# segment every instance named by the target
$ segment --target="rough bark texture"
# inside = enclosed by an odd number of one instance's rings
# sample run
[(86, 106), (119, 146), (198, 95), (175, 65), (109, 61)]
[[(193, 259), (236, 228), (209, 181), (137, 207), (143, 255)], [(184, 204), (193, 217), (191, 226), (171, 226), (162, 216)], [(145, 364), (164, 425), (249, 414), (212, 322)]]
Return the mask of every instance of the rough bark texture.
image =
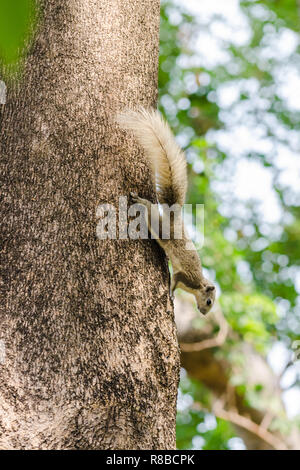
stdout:
[(96, 208), (101, 203), (117, 204), (119, 196), (135, 191), (152, 198), (150, 176), (142, 154), (133, 141), (119, 131), (112, 120), (116, 110), (141, 103), (145, 106), (155, 106), (157, 95), (159, 0), (42, 0), (41, 5), (41, 22), (25, 65), (24, 77), (14, 90), (8, 89), (7, 104), (2, 106), (0, 144), (2, 163), (1, 179), (4, 198), (0, 218), (2, 224), (4, 300), (1, 304), (0, 338), (5, 346), (6, 357), (0, 368), (0, 449), (68, 449), (72, 448), (105, 449), (169, 449), (175, 447), (175, 412), (178, 380), (179, 358), (172, 306), (168, 294), (169, 277), (165, 258), (158, 246), (150, 241), (100, 241), (96, 236)]

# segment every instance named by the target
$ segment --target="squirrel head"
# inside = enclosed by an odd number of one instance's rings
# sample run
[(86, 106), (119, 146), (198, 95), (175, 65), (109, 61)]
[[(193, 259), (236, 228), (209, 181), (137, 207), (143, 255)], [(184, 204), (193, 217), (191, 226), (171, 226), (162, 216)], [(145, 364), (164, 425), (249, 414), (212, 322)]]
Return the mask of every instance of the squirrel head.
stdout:
[(195, 293), (195, 298), (196, 296), (198, 310), (204, 315), (205, 315), (209, 312), (212, 307), (214, 303), (216, 294), (216, 290), (214, 285), (208, 282), (199, 287)]

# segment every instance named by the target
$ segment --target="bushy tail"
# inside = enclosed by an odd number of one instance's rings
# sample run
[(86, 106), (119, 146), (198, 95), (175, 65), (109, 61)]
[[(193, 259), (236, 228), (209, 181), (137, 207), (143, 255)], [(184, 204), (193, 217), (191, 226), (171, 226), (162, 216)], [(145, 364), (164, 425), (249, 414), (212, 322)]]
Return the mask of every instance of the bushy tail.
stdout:
[(158, 111), (139, 108), (137, 111), (127, 110), (121, 113), (117, 117), (117, 123), (124, 129), (131, 130), (144, 150), (151, 167), (153, 174), (153, 180), (155, 184), (159, 203), (166, 203), (170, 205), (176, 203), (182, 205), (184, 204), (187, 187), (187, 180), (186, 159), (184, 154), (176, 142), (174, 137), (166, 121), (162, 117)]

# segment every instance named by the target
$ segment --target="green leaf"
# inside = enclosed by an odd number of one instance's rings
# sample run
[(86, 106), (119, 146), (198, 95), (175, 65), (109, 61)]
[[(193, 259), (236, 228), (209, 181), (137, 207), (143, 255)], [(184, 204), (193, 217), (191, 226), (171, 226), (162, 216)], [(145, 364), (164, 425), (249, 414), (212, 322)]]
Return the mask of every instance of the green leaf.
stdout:
[(1, 0), (0, 7), (0, 58), (3, 63), (13, 65), (18, 61), (22, 51), (24, 48), (32, 30), (35, 16), (35, 4), (33, 0)]

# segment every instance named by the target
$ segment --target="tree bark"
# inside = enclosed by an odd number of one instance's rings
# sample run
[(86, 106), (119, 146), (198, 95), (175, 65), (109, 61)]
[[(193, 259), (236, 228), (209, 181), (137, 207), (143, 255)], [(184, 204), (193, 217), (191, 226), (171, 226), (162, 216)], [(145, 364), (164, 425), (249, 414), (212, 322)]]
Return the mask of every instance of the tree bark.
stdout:
[(179, 364), (179, 355), (172, 307), (168, 292), (169, 277), (165, 257), (155, 242), (134, 240), (99, 240), (96, 235), (96, 208), (101, 202), (117, 205), (119, 196), (128, 196), (131, 190), (153, 198), (149, 172), (140, 150), (132, 140), (118, 130), (113, 120), (116, 111), (126, 106), (156, 105), (157, 88), (159, 18), (159, 0), (41, 0), (39, 27), (25, 62), (22, 80), (14, 87), (8, 87), (7, 103), (2, 106), (0, 144), (2, 164), (1, 176), (4, 201), (1, 206), (3, 287), (4, 297), (1, 308), (0, 338), (5, 351), (0, 369), (0, 449), (170, 449), (175, 447), (175, 419)]

